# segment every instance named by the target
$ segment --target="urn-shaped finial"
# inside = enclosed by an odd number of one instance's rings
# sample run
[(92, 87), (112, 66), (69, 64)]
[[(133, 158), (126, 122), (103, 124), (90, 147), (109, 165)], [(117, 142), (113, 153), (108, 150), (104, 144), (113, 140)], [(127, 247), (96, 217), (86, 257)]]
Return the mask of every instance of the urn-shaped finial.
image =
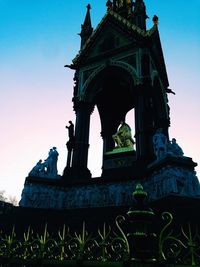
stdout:
[(153, 223), (155, 215), (153, 211), (146, 205), (147, 192), (145, 192), (142, 185), (138, 183), (134, 192), (133, 193), (136, 202), (134, 206), (127, 212), (131, 232), (128, 233), (128, 239), (130, 247), (131, 254), (131, 259), (134, 261), (146, 261), (151, 262), (155, 261), (155, 255), (154, 251), (156, 239), (156, 235), (154, 234)]
[(137, 203), (138, 204), (142, 205), (142, 203), (143, 205), (147, 196), (147, 192), (144, 191), (143, 187), (139, 182), (136, 186), (136, 188), (134, 192), (133, 191), (133, 195)]

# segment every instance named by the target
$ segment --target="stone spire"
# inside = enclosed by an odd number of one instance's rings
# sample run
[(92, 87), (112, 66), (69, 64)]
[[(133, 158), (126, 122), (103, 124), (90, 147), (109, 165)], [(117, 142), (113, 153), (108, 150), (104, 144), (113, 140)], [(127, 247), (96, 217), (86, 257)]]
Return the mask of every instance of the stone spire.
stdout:
[(92, 33), (93, 31), (91, 20), (90, 11), (91, 7), (89, 3), (87, 6), (87, 11), (84, 22), (81, 26), (81, 34), (80, 32), (81, 40), (81, 48), (83, 47), (85, 43)]
[(146, 8), (145, 4), (143, 0), (135, 0), (134, 7), (134, 12), (133, 10), (134, 18), (134, 23), (139, 27), (144, 30), (146, 30), (146, 20), (148, 17), (146, 13)]

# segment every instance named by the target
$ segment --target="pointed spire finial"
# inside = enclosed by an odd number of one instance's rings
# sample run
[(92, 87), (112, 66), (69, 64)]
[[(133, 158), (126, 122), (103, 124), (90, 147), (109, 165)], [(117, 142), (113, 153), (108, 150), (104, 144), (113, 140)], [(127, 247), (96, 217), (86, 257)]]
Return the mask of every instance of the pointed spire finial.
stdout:
[(91, 22), (90, 13), (91, 5), (89, 4), (86, 6), (87, 10), (87, 11), (85, 19), (83, 26), (86, 27), (91, 26)]
[(89, 38), (93, 31), (91, 20), (90, 13), (91, 5), (89, 4), (85, 7), (87, 7), (87, 11), (84, 22), (81, 26), (81, 34), (80, 32), (81, 40), (81, 48), (83, 47), (88, 38)]
[(154, 25), (158, 25), (158, 16), (156, 15), (155, 14), (152, 20), (154, 24)]
[(91, 9), (91, 5), (89, 4), (86, 6), (89, 11)]

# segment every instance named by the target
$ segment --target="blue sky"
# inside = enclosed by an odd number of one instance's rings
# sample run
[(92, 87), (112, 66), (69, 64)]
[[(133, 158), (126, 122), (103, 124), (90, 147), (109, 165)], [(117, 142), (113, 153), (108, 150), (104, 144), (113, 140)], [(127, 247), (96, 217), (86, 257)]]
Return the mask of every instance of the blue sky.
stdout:
[[(80, 0), (75, 1), (67, 0), (0, 0), (0, 80), (1, 84), (0, 91), (1, 148), (0, 159), (1, 164), (0, 181), (0, 190), (6, 190), (7, 195), (16, 195), (19, 200), (26, 175), (39, 159), (45, 159), (50, 148), (55, 145), (60, 153), (58, 167), (61, 174), (66, 163), (66, 151), (65, 144), (67, 140), (66, 124), (69, 119), (74, 120), (74, 114), (71, 102), (73, 86), (73, 71), (64, 68), (64, 64), (69, 64), (80, 48), (80, 26), (83, 22), (87, 5), (89, 1), (92, 7), (91, 14), (94, 28), (106, 12), (105, 0), (94, 0), (90, 1)], [(155, 13), (159, 18), (159, 28), (171, 88), (176, 92), (176, 96), (169, 96), (171, 111), (171, 117), (172, 125), (170, 131), (170, 138), (175, 137), (187, 156), (193, 157), (194, 161), (200, 162), (200, 125), (199, 121), (200, 115), (200, 107), (199, 103), (200, 95), (200, 25), (199, 20), (200, 0), (187, 1), (179, 0), (146, 0), (147, 12), (149, 16), (148, 27), (152, 26), (151, 19)], [(95, 111), (91, 122), (92, 126), (89, 167), (95, 177), (100, 173), (101, 147), (100, 129), (98, 115)], [(92, 160), (95, 150), (96, 161)]]

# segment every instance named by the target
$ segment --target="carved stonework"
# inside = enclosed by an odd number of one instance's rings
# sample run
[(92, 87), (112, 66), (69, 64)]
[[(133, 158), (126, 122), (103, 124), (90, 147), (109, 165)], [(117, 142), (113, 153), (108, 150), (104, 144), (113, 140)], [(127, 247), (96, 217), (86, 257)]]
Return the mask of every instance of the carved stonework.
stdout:
[(83, 85), (86, 81), (98, 67), (98, 66), (94, 67), (93, 67), (89, 69), (84, 70), (82, 74), (82, 83)]
[(168, 166), (164, 167), (157, 171), (152, 174), (149, 178), (149, 182), (146, 189), (149, 193), (149, 198), (152, 199), (156, 199), (172, 194), (176, 194), (182, 196), (188, 196), (192, 197), (199, 196), (200, 198), (200, 188), (198, 179), (196, 175), (196, 172), (187, 168), (179, 167), (174, 167), (167, 165)]
[[(136, 180), (130, 181), (105, 183), (101, 184), (81, 185), (71, 186), (65, 187), (48, 185), (47, 183), (42, 184), (35, 182), (26, 182), (22, 193), (22, 197), (19, 205), (25, 207), (46, 208), (69, 209), (79, 208), (100, 207), (124, 206), (128, 206), (132, 204), (132, 194), (136, 185)], [(148, 198), (151, 200), (156, 200), (171, 195), (195, 197), (200, 197), (200, 187), (196, 172), (190, 169), (190, 168), (175, 166), (169, 164), (164, 167), (162, 167), (154, 171), (150, 176), (143, 180), (143, 185), (148, 194)]]
[(85, 100), (85, 97), (86, 91), (88, 87), (91, 82), (95, 77), (96, 75), (97, 77), (98, 73), (100, 73), (106, 66), (107, 65), (103, 64), (101, 65), (97, 68), (94, 69), (90, 74), (87, 80), (85, 81), (84, 79), (84, 84), (83, 82), (81, 89), (80, 87), (80, 91), (79, 100)]
[(130, 151), (123, 149), (119, 149), (124, 152), (131, 152), (130, 153), (130, 155), (126, 155), (129, 153), (127, 153), (124, 157), (122, 152), (122, 154), (119, 152), (119, 156), (121, 154), (121, 156), (116, 158), (109, 156), (112, 155), (116, 155), (118, 153), (117, 149), (115, 149), (111, 152), (108, 152), (106, 153), (104, 162), (103, 166), (103, 170), (117, 169), (118, 168), (131, 167), (133, 164), (136, 158), (136, 157), (133, 153), (135, 152), (132, 150), (128, 150)]
[(135, 53), (134, 55), (128, 56), (121, 59), (122, 61), (130, 65), (134, 68), (136, 69), (137, 67), (137, 57)]
[(109, 64), (110, 66), (114, 66), (119, 67), (125, 70), (129, 73), (130, 73), (130, 74), (134, 80), (134, 83), (136, 83), (136, 78), (137, 80), (138, 76), (134, 67), (131, 65), (127, 63), (122, 61), (110, 60)]
[(132, 193), (134, 189), (135, 182), (128, 182), (126, 183), (112, 183), (104, 185), (95, 185), (77, 186), (66, 188), (56, 187), (52, 186), (29, 183), (26, 184), (22, 193), (22, 198), (20, 202), (20, 206), (28, 207), (45, 208), (64, 208), (68, 209), (79, 208), (98, 207), (113, 206), (127, 205), (131, 204), (132, 198)]

